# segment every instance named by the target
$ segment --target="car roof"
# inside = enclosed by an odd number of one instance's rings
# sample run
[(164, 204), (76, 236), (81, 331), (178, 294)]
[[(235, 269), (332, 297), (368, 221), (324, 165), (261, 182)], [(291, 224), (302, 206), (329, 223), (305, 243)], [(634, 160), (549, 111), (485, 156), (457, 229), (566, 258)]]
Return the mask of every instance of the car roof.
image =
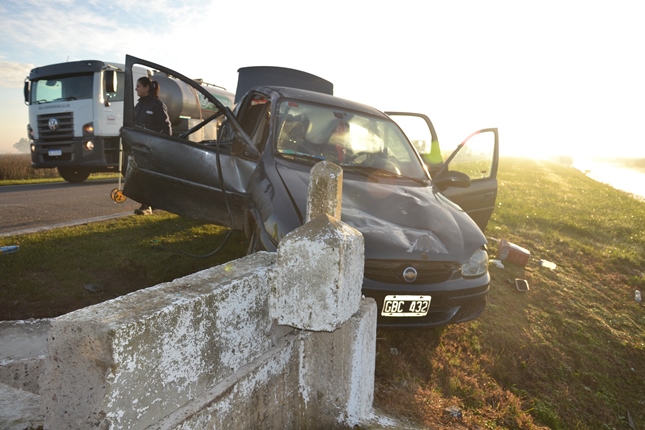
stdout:
[(332, 106), (336, 106), (342, 109), (355, 111), (387, 119), (391, 119), (386, 115), (377, 109), (370, 106), (345, 99), (330, 95), (318, 92), (288, 87), (280, 87), (260, 86), (253, 89), (273, 97), (295, 99), (305, 102), (316, 103)]

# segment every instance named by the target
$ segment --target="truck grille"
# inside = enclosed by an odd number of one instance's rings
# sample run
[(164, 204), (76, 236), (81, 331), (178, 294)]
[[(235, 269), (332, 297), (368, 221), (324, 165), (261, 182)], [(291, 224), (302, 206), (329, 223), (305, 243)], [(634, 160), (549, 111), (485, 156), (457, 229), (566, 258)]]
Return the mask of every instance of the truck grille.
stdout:
[(411, 266), (415, 268), (418, 274), (417, 279), (409, 285), (422, 284), (432, 284), (447, 281), (452, 275), (454, 271), (459, 270), (460, 266), (455, 262), (419, 261), (379, 260), (366, 260), (364, 268), (364, 276), (369, 279), (380, 282), (400, 284), (407, 284), (403, 277), (403, 273), (406, 268)]
[(74, 136), (73, 112), (64, 112), (62, 113), (46, 114), (38, 115), (38, 129), (40, 139), (44, 141), (52, 141), (71, 140)]

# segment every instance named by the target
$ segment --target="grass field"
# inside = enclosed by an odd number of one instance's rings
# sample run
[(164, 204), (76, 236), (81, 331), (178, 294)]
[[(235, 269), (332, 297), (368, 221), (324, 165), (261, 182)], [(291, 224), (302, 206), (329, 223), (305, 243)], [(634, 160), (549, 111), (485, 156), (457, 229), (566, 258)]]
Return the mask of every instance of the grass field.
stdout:
[[(37, 169), (31, 168), (31, 154), (0, 154), (0, 185), (11, 185), (42, 182), (64, 181), (60, 176), (55, 168)], [(92, 173), (89, 179), (100, 179), (108, 177), (114, 177), (118, 174), (110, 173)]]
[[(491, 265), (492, 284), (487, 309), (477, 321), (431, 330), (379, 330), (377, 334), (375, 405), (386, 413), (434, 429), (616, 429), (645, 428), (645, 307), (634, 301), (634, 290), (645, 291), (645, 203), (590, 179), (575, 169), (547, 162), (504, 158), (500, 164), (498, 205), (487, 230), (491, 254), (497, 253), (495, 239), (505, 239), (530, 250), (532, 256), (526, 268), (509, 264), (502, 270)], [(0, 319), (52, 316), (180, 276), (245, 255), (246, 238), (234, 232), (223, 250), (211, 257), (195, 258), (180, 253), (208, 254), (220, 244), (228, 232), (220, 227), (192, 222), (167, 214), (151, 217), (134, 217), (16, 237), (0, 238), (0, 245), (21, 245), (19, 252), (0, 256)], [(519, 277), (528, 280), (530, 291), (519, 293), (509, 281)], [(556, 271), (538, 267), (539, 258), (557, 263)]]

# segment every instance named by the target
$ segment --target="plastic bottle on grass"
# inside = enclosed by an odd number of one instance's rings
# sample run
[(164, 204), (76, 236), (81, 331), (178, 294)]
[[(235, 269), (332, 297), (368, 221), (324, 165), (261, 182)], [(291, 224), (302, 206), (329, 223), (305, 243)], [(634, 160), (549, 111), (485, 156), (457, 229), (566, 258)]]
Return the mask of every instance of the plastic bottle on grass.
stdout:
[(634, 297), (636, 302), (640, 303), (642, 299), (641, 296), (641, 292), (639, 290), (635, 290)]
[(540, 267), (547, 268), (545, 269), (555, 270), (557, 266), (555, 263), (545, 260), (540, 260), (539, 263)]

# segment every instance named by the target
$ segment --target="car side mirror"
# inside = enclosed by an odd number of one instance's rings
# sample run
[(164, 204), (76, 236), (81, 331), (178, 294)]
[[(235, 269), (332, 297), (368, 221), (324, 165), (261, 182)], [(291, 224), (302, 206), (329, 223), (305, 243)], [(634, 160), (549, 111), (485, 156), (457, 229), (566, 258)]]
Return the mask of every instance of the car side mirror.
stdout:
[(450, 187), (463, 188), (468, 188), (471, 184), (471, 180), (469, 176), (462, 172), (456, 171), (443, 170), (437, 177), (433, 178), (433, 184), (437, 186), (442, 191)]
[(231, 142), (235, 134), (234, 129), (230, 123), (230, 122), (225, 120), (219, 127), (218, 134), (218, 140), (222, 143)]

